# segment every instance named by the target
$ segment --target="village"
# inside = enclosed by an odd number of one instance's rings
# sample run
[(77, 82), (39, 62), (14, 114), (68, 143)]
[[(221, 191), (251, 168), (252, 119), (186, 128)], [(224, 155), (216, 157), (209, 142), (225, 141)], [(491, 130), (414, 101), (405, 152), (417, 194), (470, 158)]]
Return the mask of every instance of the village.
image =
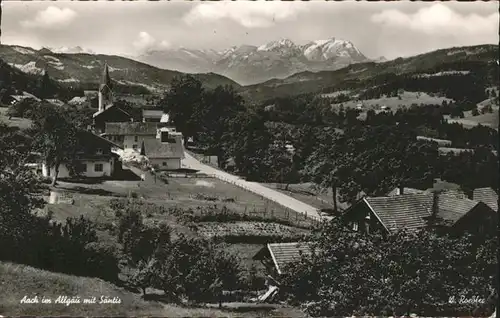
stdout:
[[(496, 317), (498, 298), (498, 118), (499, 107), (498, 45), (443, 46), (388, 59), (368, 57), (360, 51), (379, 52), (365, 41), (361, 51), (350, 41), (334, 37), (304, 42), (279, 37), (259, 46), (243, 44), (224, 50), (178, 48), (152, 36), (151, 29), (121, 48), (134, 47), (135, 53), (99, 53), (81, 48), (32, 47), (0, 43), (0, 261), (0, 316), (147, 316), (170, 317), (426, 317), (453, 316)], [(33, 33), (52, 30), (45, 18), (62, 10), (56, 4), (38, 12), (35, 19), (7, 23), (7, 39), (12, 43), (13, 25)], [(234, 20), (250, 39), (254, 28), (265, 30), (295, 16), (252, 19), (237, 20), (235, 10), (211, 18)], [(193, 4), (181, 21), (186, 29), (208, 17), (210, 10)], [(373, 28), (388, 12), (368, 18)], [(76, 9), (68, 21), (85, 13)]]
[[(97, 188), (92, 185), (88, 189), (107, 191), (105, 184), (113, 184), (113, 192), (118, 185), (127, 197), (131, 195), (130, 185), (137, 184), (139, 191), (134, 190), (133, 194), (146, 202), (158, 202), (160, 197), (151, 196), (151, 191), (160, 192), (162, 187), (167, 194), (173, 179), (208, 180), (215, 179), (255, 195), (266, 202), (266, 211), (270, 202), (277, 211), (282, 210), (290, 223), (290, 212), (294, 213), (296, 222), (315, 227), (322, 222), (341, 222), (350, 231), (365, 235), (376, 234), (390, 235), (399, 231), (417, 231), (429, 227), (429, 222), (441, 220), (432, 227), (461, 236), (465, 233), (483, 233), (494, 226), (498, 208), (498, 196), (492, 188), (477, 188), (469, 195), (460, 190), (431, 188), (426, 190), (404, 187), (397, 187), (383, 196), (362, 196), (343, 211), (340, 218), (315, 204), (311, 205), (297, 199), (283, 191), (260, 185), (224, 171), (206, 161), (207, 157), (200, 158), (206, 163), (195, 160), (196, 154), (186, 150), (184, 142), (193, 145), (193, 137), (185, 138), (170, 119), (169, 114), (155, 107), (142, 108), (142, 120), (138, 121), (128, 112), (113, 103), (113, 85), (107, 63), (102, 73), (98, 94), (98, 111), (92, 114), (93, 124), (77, 132), (79, 140), (77, 155), (70, 164), (78, 170), (73, 169), (64, 162), (60, 162), (59, 166), (42, 161), (24, 164), (30, 169), (45, 178), (60, 179), (50, 192), (48, 207), (71, 211), (68, 205), (82, 204), (75, 202), (74, 190), (83, 191), (85, 184), (103, 184)], [(313, 243), (307, 240), (293, 241), (294, 234), (284, 242), (272, 241), (273, 234), (280, 234), (281, 230), (276, 229), (276, 233), (266, 233), (270, 240), (264, 239), (262, 247), (247, 256), (249, 262), (260, 264), (261, 272), (266, 278), (258, 288), (263, 291), (250, 301), (260, 303), (272, 303), (280, 298), (280, 278), (290, 266), (306, 255), (311, 255)], [(446, 154), (451, 147), (452, 141), (418, 136), (417, 140), (438, 144), (440, 153)], [(192, 187), (192, 195), (204, 197), (203, 191), (198, 193)], [(293, 145), (287, 142), (286, 149), (293, 151)], [(149, 191), (148, 196), (142, 194), (141, 190)], [(266, 218), (267, 212), (262, 212), (262, 218)], [(24, 98), (13, 96), (19, 100)]]

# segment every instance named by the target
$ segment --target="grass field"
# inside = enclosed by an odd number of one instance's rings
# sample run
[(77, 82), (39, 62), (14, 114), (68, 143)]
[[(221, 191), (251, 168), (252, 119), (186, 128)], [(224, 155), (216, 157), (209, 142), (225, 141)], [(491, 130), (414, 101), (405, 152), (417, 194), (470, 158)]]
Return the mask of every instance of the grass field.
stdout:
[[(386, 97), (386, 96), (376, 99), (372, 99), (360, 101), (350, 101), (342, 103), (346, 108), (356, 108), (359, 103), (363, 104), (365, 109), (370, 109), (375, 108), (376, 105), (382, 106), (384, 105), (393, 111), (395, 111), (401, 106), (409, 107), (413, 104), (436, 104), (441, 105), (443, 101), (449, 102), (453, 100), (443, 97), (435, 97), (431, 96), (426, 93), (422, 92), (404, 92), (400, 95), (401, 99), (394, 97)], [(336, 107), (340, 106), (340, 104), (333, 104), (332, 106)]]
[[(138, 294), (132, 293), (100, 279), (74, 276), (46, 271), (23, 265), (0, 262), (0, 315), (8, 316), (135, 316), (178, 317), (259, 317), (305, 317), (302, 312), (293, 308), (284, 308), (278, 305), (268, 306), (248, 305), (246, 309), (242, 304), (224, 304), (228, 309), (198, 308), (192, 308), (176, 305), (162, 303), (158, 301), (145, 301)], [(82, 302), (84, 298), (97, 297), (97, 304), (73, 304), (69, 305), (54, 303), (58, 296), (74, 297), (79, 296)], [(99, 303), (101, 295), (110, 299), (116, 297), (120, 300), (121, 304)], [(31, 298), (37, 296), (40, 303), (34, 304), (19, 303), (24, 296)], [(41, 303), (42, 297), (53, 300), (53, 304)]]
[[(309, 222), (302, 219), (296, 220), (295, 215), (278, 204), (235, 186), (213, 178), (169, 178), (169, 183), (165, 184), (158, 179), (156, 184), (151, 182), (129, 181), (105, 181), (99, 184), (83, 184), (60, 182), (58, 189), (64, 191), (75, 200), (73, 205), (64, 204), (56, 204), (54, 210), (56, 219), (63, 220), (70, 216), (84, 215), (98, 222), (103, 221), (107, 223), (111, 222), (108, 206), (110, 200), (116, 197), (125, 197), (133, 193), (149, 202), (157, 204), (167, 208), (175, 207), (183, 209), (212, 206), (225, 207), (234, 212), (244, 214), (259, 214), (271, 218), (279, 218), (302, 224)], [(208, 198), (216, 201), (202, 199)]]
[(480, 124), (486, 126), (496, 129), (498, 128), (499, 111), (495, 109), (493, 113), (489, 113), (483, 114), (476, 116), (471, 116), (462, 118), (447, 119), (449, 123), (457, 123), (461, 124), (466, 128), (472, 128)]
[[(320, 191), (314, 189), (311, 183), (290, 184), (288, 190), (284, 190), (285, 185), (276, 183), (260, 183), (264, 186), (277, 190), (298, 200), (308, 204), (316, 208), (321, 209), (333, 209), (332, 197), (331, 190), (327, 189)], [(340, 201), (337, 201), (339, 208), (344, 209), (348, 206)]]
[(6, 114), (8, 108), (4, 107), (0, 107), (0, 122), (4, 122), (5, 123), (9, 126), (13, 126), (18, 127), (21, 129), (26, 129), (30, 127), (32, 123), (31, 120), (23, 118), (16, 117), (12, 117), (10, 120)]

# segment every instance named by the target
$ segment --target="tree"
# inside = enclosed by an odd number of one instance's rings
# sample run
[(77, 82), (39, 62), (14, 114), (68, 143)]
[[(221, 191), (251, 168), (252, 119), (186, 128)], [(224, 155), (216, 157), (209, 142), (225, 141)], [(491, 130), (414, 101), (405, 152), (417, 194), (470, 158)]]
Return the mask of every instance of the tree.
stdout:
[(138, 263), (137, 267), (134, 269), (132, 274), (127, 279), (128, 283), (134, 287), (140, 288), (143, 294), (143, 297), (146, 296), (146, 289), (154, 285), (154, 282), (158, 275), (157, 271), (158, 267), (157, 261), (153, 256), (146, 261), (142, 260)]
[(170, 117), (176, 126), (178, 131), (183, 133), (185, 146), (187, 147), (187, 141), (190, 136), (194, 136), (199, 132), (203, 106), (203, 101), (204, 89), (202, 86), (201, 82), (191, 75), (184, 75), (180, 77), (175, 77), (172, 81), (170, 90), (165, 95), (160, 104), (164, 111), (170, 114)]
[(204, 91), (203, 98), (203, 105), (201, 120), (201, 130), (199, 136), (199, 143), (206, 148), (206, 153), (218, 156), (218, 163), (219, 167), (223, 168), (227, 159), (227, 149), (223, 135), (227, 132), (230, 120), (235, 117), (237, 113), (245, 110), (243, 98), (235, 92), (232, 86), (219, 86), (212, 90)]
[[(370, 316), (381, 315), (385, 316), (408, 315), (415, 313), (420, 316), (470, 316), (477, 309), (475, 304), (449, 304), (450, 296), (470, 298), (474, 297), (486, 298), (490, 293), (494, 280), (495, 247), (494, 239), (487, 241), (483, 239), (472, 240), (468, 235), (456, 237), (438, 234), (425, 228), (411, 233), (403, 231), (390, 233), (385, 237), (374, 235), (367, 236), (347, 229), (340, 218), (322, 225), (311, 245), (311, 255), (306, 255), (283, 270), (282, 288), (293, 302), (306, 305), (307, 312), (313, 316)], [(469, 265), (479, 263), (478, 267)]]
[(42, 99), (48, 99), (54, 97), (54, 96), (56, 92), (57, 88), (55, 84), (49, 76), (48, 72), (44, 71), (42, 78), (40, 80), (38, 88), (38, 93), (37, 95)]
[(315, 151), (306, 159), (305, 170), (304, 174), (305, 174), (316, 184), (324, 188), (332, 188), (332, 197), (334, 208), (334, 212), (338, 213), (337, 199), (338, 189), (345, 180), (345, 172), (344, 168), (345, 160), (348, 159), (346, 150), (344, 146), (345, 142), (340, 134), (333, 129), (324, 130), (324, 134), (318, 143)]
[(233, 157), (237, 168), (238, 172), (250, 179), (255, 180), (263, 179), (268, 173), (268, 168), (263, 160), (272, 141), (272, 137), (264, 121), (263, 114), (258, 111), (251, 110), (238, 113), (229, 123), (229, 128), (224, 135), (228, 154)]
[(72, 124), (64, 113), (60, 109), (44, 103), (36, 112), (34, 116), (34, 130), (36, 133), (35, 145), (37, 150), (43, 153), (47, 167), (49, 169), (54, 168), (55, 172), (53, 177), (52, 186), (56, 185), (60, 165), (63, 163), (69, 166), (73, 165), (78, 147), (78, 131)]
[(297, 179), (297, 172), (294, 168), (293, 161), (293, 155), (291, 150), (287, 147), (287, 143), (282, 139), (277, 139), (274, 143), (270, 145), (267, 153), (264, 159), (268, 167), (269, 173), (266, 179), (270, 182), (286, 183), (285, 190), (289, 190), (288, 189), (289, 184)]
[(31, 98), (27, 98), (15, 103), (10, 106), (7, 112), (9, 119), (12, 117), (16, 117), (29, 118), (30, 116), (39, 104), (35, 99)]

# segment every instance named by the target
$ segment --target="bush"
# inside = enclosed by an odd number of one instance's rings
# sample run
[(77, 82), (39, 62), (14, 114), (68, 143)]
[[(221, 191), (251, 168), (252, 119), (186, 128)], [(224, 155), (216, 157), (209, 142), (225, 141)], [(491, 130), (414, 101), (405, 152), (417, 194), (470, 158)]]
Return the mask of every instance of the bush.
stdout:
[(195, 302), (222, 301), (222, 291), (225, 289), (234, 289), (238, 287), (240, 283), (240, 271), (239, 262), (237, 258), (224, 252), (216, 250), (215, 246), (211, 242), (201, 239), (188, 239), (181, 235), (176, 241), (172, 242), (169, 246), (158, 253), (158, 258), (160, 266), (160, 276), (156, 283), (156, 287), (164, 290), (166, 294), (172, 295), (177, 297), (184, 296)]
[(116, 282), (118, 279), (118, 275), (120, 271), (118, 264), (118, 259), (116, 255), (116, 250), (111, 246), (109, 244), (97, 242), (93, 242), (86, 245), (85, 248), (86, 259), (85, 263), (86, 271), (87, 275), (101, 278), (109, 281)]

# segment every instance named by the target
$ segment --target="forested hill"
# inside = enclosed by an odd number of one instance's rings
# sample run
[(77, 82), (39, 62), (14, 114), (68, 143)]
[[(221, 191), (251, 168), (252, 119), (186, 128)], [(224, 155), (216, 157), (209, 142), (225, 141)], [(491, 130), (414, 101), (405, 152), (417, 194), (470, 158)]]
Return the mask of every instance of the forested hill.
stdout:
[(365, 63), (353, 64), (347, 67), (336, 71), (310, 72), (299, 73), (282, 80), (275, 79), (260, 84), (243, 87), (243, 95), (255, 101), (262, 101), (279, 97), (309, 93), (329, 93), (341, 90), (355, 90), (361, 93), (370, 89), (384, 91), (401, 88), (411, 90), (419, 90), (425, 92), (442, 92), (446, 94), (453, 90), (458, 91), (450, 93), (456, 95), (464, 89), (474, 89), (487, 86), (498, 86), (498, 67), (497, 63), (499, 54), (498, 46), (492, 45), (479, 45), (481, 46), (459, 47), (439, 50), (407, 58), (400, 58), (382, 63)]
[[(152, 92), (162, 92), (169, 87), (172, 79), (184, 73), (160, 69), (128, 58), (110, 55), (80, 53), (76, 54), (54, 53), (47, 49), (36, 50), (31, 48), (16, 46), (0, 45), (0, 57), (4, 62), (18, 70), (31, 75), (41, 75), (45, 69), (54, 80), (65, 86), (89, 90), (96, 90), (105, 64), (108, 64), (111, 77), (115, 82), (115, 92), (131, 94), (148, 94)], [(211, 73), (193, 75), (209, 88), (213, 88), (219, 85), (230, 85), (236, 88), (241, 87), (237, 83), (223, 76)]]
[(67, 87), (67, 86), (47, 78), (47, 76), (31, 74), (25, 73), (9, 65), (0, 59), (0, 104), (8, 104), (8, 100), (11, 95), (22, 94), (22, 92), (28, 92), (41, 97), (53, 97), (55, 96), (63, 100), (68, 100), (75, 96), (83, 96), (83, 90), (74, 88)]

